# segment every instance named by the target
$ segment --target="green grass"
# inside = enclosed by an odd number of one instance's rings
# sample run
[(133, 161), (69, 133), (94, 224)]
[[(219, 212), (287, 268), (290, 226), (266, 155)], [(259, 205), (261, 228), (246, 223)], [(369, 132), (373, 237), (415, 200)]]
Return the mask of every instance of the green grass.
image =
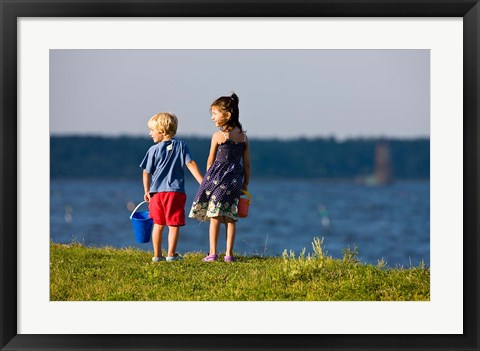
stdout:
[(189, 253), (184, 255), (185, 261), (151, 263), (151, 253), (137, 249), (91, 248), (76, 243), (67, 245), (50, 243), (50, 301), (243, 301), (426, 301), (430, 300), (430, 269), (423, 266), (404, 268), (387, 268), (381, 260), (377, 266), (362, 264), (357, 259), (357, 250), (344, 249), (343, 259), (333, 259), (322, 252), (320, 239), (313, 239), (313, 255), (305, 255), (304, 251), (297, 256), (292, 252), (285, 251), (282, 257), (260, 257), (236, 256), (237, 261), (233, 263), (224, 263), (222, 256), (218, 262), (205, 263), (201, 261), (203, 253)]

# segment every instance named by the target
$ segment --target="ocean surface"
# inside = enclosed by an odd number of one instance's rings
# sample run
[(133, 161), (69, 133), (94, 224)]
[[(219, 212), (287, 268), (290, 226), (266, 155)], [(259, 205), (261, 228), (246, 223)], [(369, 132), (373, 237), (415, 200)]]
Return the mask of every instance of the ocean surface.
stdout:
[[(248, 189), (253, 196), (248, 218), (238, 220), (234, 250), (238, 254), (269, 256), (281, 256), (285, 249), (299, 255), (304, 248), (307, 254), (312, 252), (312, 242), (315, 237), (323, 239), (324, 252), (331, 257), (342, 258), (344, 249), (357, 247), (359, 261), (376, 265), (382, 258), (389, 267), (404, 267), (417, 266), (423, 261), (428, 267), (430, 263), (430, 186), (428, 181), (401, 181), (385, 186), (368, 186), (346, 181), (286, 180), (254, 180)], [(135, 247), (152, 252), (151, 243), (139, 244), (135, 241), (130, 215), (135, 206), (143, 200), (143, 188), (140, 178), (135, 181), (103, 180), (52, 180), (50, 190), (50, 233), (52, 241), (58, 243), (79, 242), (87, 246)], [(209, 247), (208, 238), (208, 223), (187, 218), (187, 225), (181, 228), (177, 250), (180, 254), (193, 251), (207, 253)], [(186, 207), (187, 217), (197, 186), (193, 179), (186, 178), (187, 202)], [(222, 231), (219, 240), (219, 253), (225, 250), (225, 236)], [(167, 249), (167, 235), (164, 231), (162, 248)], [(148, 205), (144, 204), (138, 210), (146, 210)]]

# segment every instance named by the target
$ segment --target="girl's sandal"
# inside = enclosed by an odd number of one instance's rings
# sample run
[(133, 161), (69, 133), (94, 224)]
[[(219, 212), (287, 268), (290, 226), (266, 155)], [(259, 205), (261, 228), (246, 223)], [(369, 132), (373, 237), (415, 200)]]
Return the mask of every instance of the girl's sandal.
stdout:
[(234, 262), (234, 257), (232, 256), (225, 256), (224, 259), (225, 262)]
[(203, 258), (202, 261), (207, 262), (212, 262), (217, 260), (218, 259), (218, 255), (216, 254), (209, 254), (209, 255)]

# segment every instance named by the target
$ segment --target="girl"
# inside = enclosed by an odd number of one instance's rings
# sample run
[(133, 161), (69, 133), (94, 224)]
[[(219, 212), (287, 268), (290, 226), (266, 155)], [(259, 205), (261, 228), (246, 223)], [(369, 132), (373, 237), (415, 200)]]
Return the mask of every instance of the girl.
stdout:
[(238, 218), (238, 203), (243, 189), (248, 192), (248, 187), (250, 175), (250, 149), (248, 139), (239, 121), (238, 96), (234, 93), (230, 96), (223, 96), (215, 100), (210, 107), (211, 119), (220, 130), (213, 134), (210, 151), (207, 163), (207, 171), (194, 199), (189, 217), (202, 221), (210, 220), (209, 236), (210, 246), (209, 254), (202, 261), (210, 262), (218, 260), (217, 245), (221, 222), (225, 223), (227, 232), (224, 262), (234, 262), (233, 248), (236, 231), (236, 222)]

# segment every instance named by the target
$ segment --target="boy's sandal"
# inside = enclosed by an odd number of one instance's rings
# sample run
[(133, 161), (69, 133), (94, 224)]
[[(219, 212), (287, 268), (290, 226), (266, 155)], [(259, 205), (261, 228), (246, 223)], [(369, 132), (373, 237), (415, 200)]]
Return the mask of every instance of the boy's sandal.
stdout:
[(161, 257), (152, 257), (152, 262), (157, 262), (164, 261), (166, 260), (164, 256), (159, 256)]
[(233, 262), (235, 261), (234, 256), (225, 256), (224, 259), (225, 262)]
[(218, 255), (216, 254), (209, 254), (209, 255), (203, 258), (202, 261), (207, 262), (212, 262), (217, 260), (218, 259)]
[(167, 262), (177, 261), (181, 261), (185, 259), (184, 258), (180, 256), (179, 256), (176, 252), (174, 256), (167, 256), (166, 259)]

